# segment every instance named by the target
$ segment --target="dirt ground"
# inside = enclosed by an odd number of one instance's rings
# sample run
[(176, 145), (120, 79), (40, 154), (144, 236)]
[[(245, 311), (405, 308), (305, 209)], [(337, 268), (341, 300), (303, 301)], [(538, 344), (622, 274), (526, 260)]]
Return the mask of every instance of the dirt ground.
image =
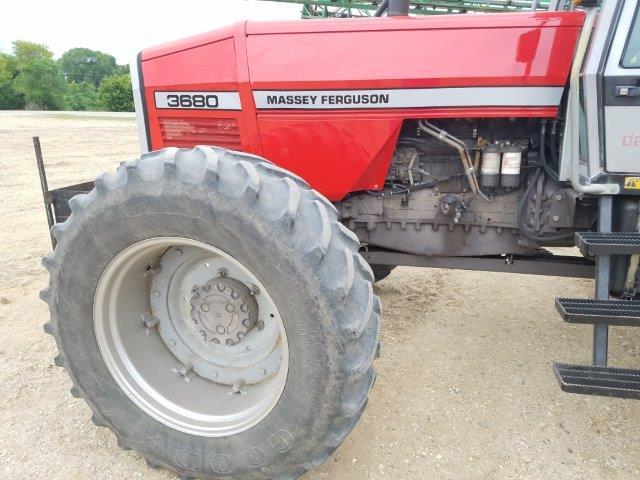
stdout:
[[(563, 394), (558, 388), (551, 369), (552, 361), (589, 362), (591, 331), (587, 326), (567, 326), (556, 315), (552, 302), (557, 295), (590, 297), (593, 286), (591, 281), (549, 277), (408, 268), (400, 268), (375, 288), (383, 301), (382, 356), (377, 362), (378, 380), (370, 396), (370, 403), (358, 427), (323, 466), (304, 479), (631, 479), (640, 477), (640, 402)], [(138, 148), (135, 122), (131, 119), (0, 115), (0, 402), (0, 479), (174, 479), (170, 472), (150, 470), (136, 453), (118, 450), (113, 434), (91, 424), (89, 407), (69, 394), (70, 382), (65, 372), (54, 366), (55, 342), (41, 330), (49, 315), (37, 292), (46, 284), (46, 273), (39, 262), (50, 246), (30, 136), (41, 136), (51, 187), (84, 181), (136, 155)], [(612, 364), (640, 366), (638, 333), (620, 327), (611, 334)]]

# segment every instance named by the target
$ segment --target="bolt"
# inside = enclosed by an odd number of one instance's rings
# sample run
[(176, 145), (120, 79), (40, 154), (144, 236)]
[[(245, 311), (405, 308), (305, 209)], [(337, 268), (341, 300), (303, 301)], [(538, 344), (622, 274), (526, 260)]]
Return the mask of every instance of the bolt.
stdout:
[(184, 252), (180, 249), (176, 249), (175, 251), (177, 256), (181, 256), (183, 253)]
[(244, 336), (245, 335), (241, 332), (238, 332), (237, 336), (239, 340), (242, 340)]
[(151, 328), (156, 326), (160, 323), (158, 319), (155, 317), (150, 320), (146, 320), (145, 322), (145, 326), (148, 328)]
[(556, 222), (557, 222), (561, 219), (560, 218), (558, 215), (554, 215), (553, 217), (553, 221)]
[(193, 372), (192, 367), (191, 365), (181, 365), (180, 367), (172, 369), (172, 371), (177, 373), (184, 377), (185, 381), (190, 382), (191, 380), (195, 375)]
[(160, 321), (157, 317), (153, 317), (147, 312), (141, 315), (141, 316), (146, 332), (147, 335), (149, 335), (151, 330), (159, 325)]
[(237, 291), (233, 290), (232, 289), (231, 296), (231, 297), (235, 299), (239, 297), (239, 293)]
[(220, 340), (217, 338), (213, 338), (213, 343), (218, 344), (220, 344)]
[(259, 320), (256, 325), (256, 326), (258, 330), (259, 331), (263, 330), (264, 326), (264, 322), (260, 320)]
[(234, 384), (232, 388), (231, 393), (234, 395), (238, 395), (242, 393), (243, 393), (240, 387), (240, 385), (236, 384)]
[(260, 292), (259, 288), (255, 285), (252, 285), (251, 288), (251, 295), (255, 296), (259, 294)]
[(242, 325), (246, 328), (248, 328), (250, 324), (250, 320), (249, 318), (242, 320)]
[(162, 268), (162, 266), (156, 263), (157, 264), (151, 264), (147, 267), (143, 276), (146, 277), (153, 275), (156, 275), (161, 272)]
[(210, 284), (206, 284), (202, 287), (205, 292), (209, 292), (211, 290), (211, 286)]
[(225, 310), (229, 313), (233, 313), (235, 311), (235, 307), (231, 303), (227, 303), (225, 306)]
[(558, 201), (562, 200), (562, 195), (560, 194), (556, 194), (555, 199)]
[(234, 344), (233, 340), (229, 339), (226, 340), (226, 345), (229, 346), (233, 346)]
[(207, 303), (203, 303), (200, 308), (204, 312), (208, 312), (210, 309), (210, 305)]
[(247, 312), (248, 310), (248, 305), (247, 307), (246, 303), (243, 303), (240, 308), (242, 312)]
[(220, 268), (218, 271), (218, 275), (221, 277), (227, 277), (228, 275), (228, 270), (225, 268)]
[(161, 294), (162, 293), (158, 290), (154, 290), (153, 294), (155, 298), (160, 298)]
[(222, 292), (226, 289), (225, 288), (224, 284), (218, 283), (217, 285), (216, 283), (217, 290), (221, 292)]
[(225, 333), (225, 329), (222, 325), (218, 325), (217, 327), (216, 325), (216, 332), (221, 335)]

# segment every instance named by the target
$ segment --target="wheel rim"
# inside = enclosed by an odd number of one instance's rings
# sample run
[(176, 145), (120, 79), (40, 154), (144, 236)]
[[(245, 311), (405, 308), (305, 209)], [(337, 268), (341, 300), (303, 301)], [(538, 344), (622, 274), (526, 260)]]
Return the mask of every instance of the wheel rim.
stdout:
[(125, 249), (110, 262), (99, 279), (94, 301), (94, 328), (99, 349), (110, 373), (127, 396), (146, 413), (171, 428), (194, 435), (214, 437), (232, 435), (251, 428), (267, 416), (277, 403), (285, 386), (289, 361), (286, 334), (280, 313), (268, 291), (249, 269), (229, 254), (213, 246), (185, 238), (164, 237), (144, 240)]

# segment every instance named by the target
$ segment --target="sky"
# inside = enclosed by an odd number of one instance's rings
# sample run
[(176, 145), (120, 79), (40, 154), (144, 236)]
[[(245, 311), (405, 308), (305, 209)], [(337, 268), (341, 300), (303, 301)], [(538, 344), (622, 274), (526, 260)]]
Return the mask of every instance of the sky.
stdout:
[(0, 17), (0, 51), (11, 53), (11, 41), (19, 39), (45, 44), (53, 51), (56, 59), (69, 48), (85, 47), (114, 55), (120, 64), (130, 63), (138, 52), (145, 48), (210, 30), (246, 19), (257, 20), (279, 20), (300, 18), (301, 6), (257, 0), (104, 0), (95, 2), (88, 0), (19, 0), (3, 2)]

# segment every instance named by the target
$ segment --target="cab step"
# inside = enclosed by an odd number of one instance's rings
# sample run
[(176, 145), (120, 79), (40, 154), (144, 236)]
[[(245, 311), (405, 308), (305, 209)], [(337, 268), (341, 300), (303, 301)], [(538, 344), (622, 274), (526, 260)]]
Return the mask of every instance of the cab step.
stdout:
[(602, 325), (625, 326), (640, 326), (640, 301), (636, 300), (605, 300), (589, 299), (557, 298), (555, 302), (556, 308), (564, 320), (569, 323)]
[(597, 395), (630, 399), (640, 399), (640, 370), (617, 368), (602, 366), (584, 366), (559, 363), (554, 363), (554, 372), (562, 390), (566, 392), (593, 395)]
[(633, 254), (640, 253), (640, 232), (577, 232), (575, 235), (575, 241), (576, 245), (585, 256), (594, 256), (600, 254)]

